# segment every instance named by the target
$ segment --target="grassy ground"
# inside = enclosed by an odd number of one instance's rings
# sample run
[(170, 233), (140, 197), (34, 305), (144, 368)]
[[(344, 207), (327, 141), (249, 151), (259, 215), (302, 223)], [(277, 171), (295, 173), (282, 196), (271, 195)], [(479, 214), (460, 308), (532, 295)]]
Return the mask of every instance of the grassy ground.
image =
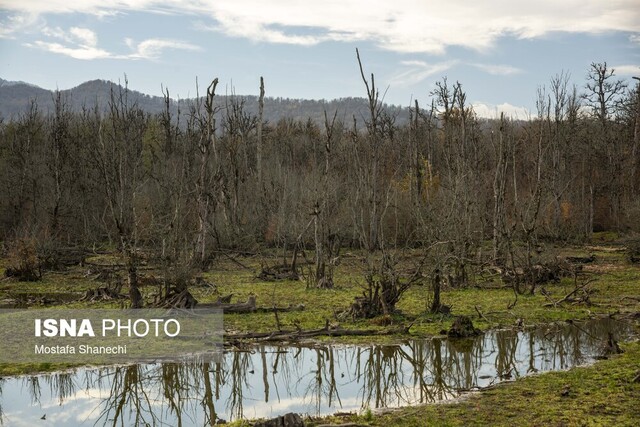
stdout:
[[(456, 403), (404, 408), (387, 415), (365, 415), (315, 420), (315, 424), (352, 422), (358, 425), (383, 426), (466, 425), (620, 425), (637, 425), (640, 421), (640, 384), (631, 382), (640, 368), (640, 342), (624, 344), (625, 353), (592, 366), (529, 377), (476, 394)], [(480, 329), (514, 326), (517, 322), (529, 325), (573, 319), (585, 319), (601, 314), (632, 315), (640, 312), (640, 267), (628, 263), (619, 247), (604, 239), (588, 247), (574, 247), (554, 249), (560, 255), (596, 255), (596, 261), (584, 268), (595, 280), (591, 285), (591, 304), (561, 304), (545, 308), (546, 303), (559, 300), (575, 288), (574, 280), (565, 277), (560, 283), (543, 285), (548, 294), (520, 295), (514, 306), (514, 291), (495, 279), (476, 277), (476, 286), (463, 289), (443, 289), (442, 302), (451, 306), (454, 315), (469, 315)], [(345, 257), (335, 276), (336, 288), (328, 290), (307, 288), (305, 281), (266, 282), (255, 278), (261, 262), (256, 258), (236, 259), (247, 268), (229, 260), (220, 261), (203, 277), (214, 286), (195, 286), (190, 290), (200, 302), (213, 302), (221, 295), (233, 294), (233, 302), (245, 301), (250, 294), (256, 295), (258, 306), (265, 307), (304, 303), (305, 311), (278, 314), (281, 327), (309, 329), (323, 327), (327, 319), (335, 324), (337, 313), (349, 307), (355, 296), (360, 295), (364, 286), (362, 262), (358, 256)], [(84, 269), (76, 268), (63, 273), (47, 273), (41, 282), (27, 283), (5, 280), (0, 283), (0, 300), (45, 295), (53, 301), (58, 293), (62, 301), (69, 296), (79, 296), (88, 289), (103, 285), (86, 277)], [(426, 285), (413, 287), (405, 295), (397, 307), (403, 312), (392, 319), (395, 324), (413, 324), (409, 332), (416, 337), (433, 335), (450, 326), (453, 316), (427, 315), (426, 310), (430, 297), (430, 288)], [(276, 319), (272, 313), (226, 314), (224, 320), (226, 332), (269, 331), (276, 329)], [(0, 365), (0, 376), (65, 368), (60, 365), (42, 364), (22, 365)], [(384, 329), (379, 319), (355, 321), (340, 320), (341, 327), (355, 329)], [(123, 302), (64, 302), (58, 306), (69, 308), (94, 308), (120, 307)], [(376, 342), (398, 338), (369, 336), (341, 340), (353, 342)], [(143, 290), (149, 295), (155, 288), (149, 287)], [(155, 274), (145, 270), (146, 275)]]
[[(625, 353), (587, 367), (529, 377), (472, 395), (455, 403), (403, 408), (386, 415), (373, 415), (369, 412), (358, 416), (334, 417), (312, 420), (311, 425), (352, 423), (365, 426), (466, 426), (470, 425), (547, 426), (635, 426), (640, 424), (640, 384), (632, 381), (640, 372), (640, 342), (624, 344)], [(442, 302), (452, 306), (453, 314), (471, 316), (476, 326), (482, 329), (513, 326), (521, 320), (528, 325), (573, 319), (583, 319), (602, 314), (626, 315), (640, 312), (640, 268), (628, 264), (619, 248), (604, 240), (589, 247), (562, 248), (556, 252), (561, 255), (583, 256), (595, 254), (596, 262), (584, 268), (595, 281), (589, 286), (593, 291), (590, 305), (562, 304), (545, 308), (546, 303), (559, 300), (574, 289), (574, 280), (565, 277), (560, 283), (544, 285), (548, 298), (538, 292), (533, 295), (520, 295), (514, 307), (508, 309), (515, 299), (512, 289), (500, 286), (499, 281), (478, 283), (478, 287), (463, 289), (447, 289), (442, 295)], [(346, 268), (341, 268), (336, 277), (337, 288), (332, 290), (307, 289), (302, 282), (265, 283), (256, 279), (250, 271), (240, 273), (232, 268), (209, 273), (209, 279), (218, 285), (218, 291), (223, 294), (231, 292), (242, 301), (252, 292), (263, 305), (304, 302), (308, 308), (304, 313), (283, 313), (279, 320), (286, 326), (297, 323), (306, 328), (319, 327), (337, 311), (346, 307), (364, 285), (355, 260)], [(400, 322), (414, 322), (410, 332), (416, 336), (434, 335), (450, 326), (453, 318), (424, 314), (430, 295), (429, 287), (411, 288), (398, 306), (404, 315), (393, 320)], [(273, 315), (229, 315), (225, 317), (226, 328), (234, 331), (259, 330), (272, 330), (276, 327)], [(342, 323), (344, 328), (379, 327), (375, 320)]]
[[(516, 305), (509, 309), (515, 298), (513, 290), (502, 285), (499, 280), (489, 282), (478, 279), (477, 286), (464, 289), (446, 289), (442, 295), (442, 303), (452, 306), (452, 314), (471, 316), (476, 326), (482, 329), (511, 326), (522, 321), (527, 325), (572, 319), (585, 319), (598, 314), (633, 313), (640, 311), (640, 268), (626, 263), (623, 253), (614, 251), (609, 247), (592, 247), (588, 252), (596, 255), (596, 262), (584, 268), (595, 281), (589, 287), (594, 291), (591, 295), (591, 305), (560, 304), (555, 307), (544, 307), (552, 300), (557, 301), (574, 289), (574, 279), (566, 278), (557, 284), (544, 285), (548, 297), (537, 291), (534, 295), (519, 295)], [(335, 321), (336, 313), (348, 308), (354, 297), (361, 293), (364, 285), (362, 268), (357, 258), (346, 259), (335, 275), (336, 288), (329, 290), (307, 288), (303, 281), (291, 281), (272, 283), (257, 280), (254, 269), (240, 270), (231, 263), (205, 275), (209, 281), (215, 284), (217, 289), (208, 295), (196, 295), (201, 300), (215, 300), (218, 294), (234, 293), (234, 300), (245, 301), (250, 294), (256, 295), (259, 306), (268, 306), (304, 303), (305, 311), (278, 314), (281, 326), (287, 329), (299, 324), (303, 328), (315, 328), (323, 326), (326, 320)], [(426, 310), (431, 294), (429, 285), (414, 287), (407, 292), (398, 305), (403, 315), (393, 318), (396, 323), (413, 323), (411, 333), (417, 336), (433, 335), (450, 326), (453, 316), (427, 315)], [(258, 314), (230, 314), (225, 316), (225, 328), (230, 331), (268, 331), (276, 329), (276, 319), (272, 313)], [(379, 319), (341, 322), (343, 328), (381, 328)], [(586, 254), (585, 249), (569, 248), (572, 254)], [(255, 262), (244, 260), (245, 265), (256, 268)]]
[[(452, 306), (452, 315), (469, 315), (476, 326), (482, 329), (513, 326), (517, 323), (529, 325), (574, 319), (584, 319), (603, 314), (627, 314), (640, 312), (640, 267), (628, 263), (619, 248), (609, 242), (598, 242), (588, 247), (548, 248), (558, 254), (581, 255), (594, 254), (597, 261), (584, 267), (595, 281), (588, 286), (592, 289), (591, 304), (562, 304), (544, 307), (548, 302), (559, 300), (574, 289), (575, 284), (572, 278), (564, 278), (561, 282), (543, 285), (547, 296), (538, 291), (533, 295), (519, 295), (516, 304), (513, 289), (502, 284), (498, 278), (476, 277), (476, 286), (463, 289), (444, 289), (441, 298), (443, 303)], [(308, 288), (304, 281), (265, 282), (255, 277), (261, 265), (258, 258), (243, 258), (235, 261), (223, 260), (202, 276), (214, 286), (195, 286), (190, 290), (201, 303), (213, 302), (221, 295), (233, 294), (233, 302), (245, 301), (251, 293), (256, 296), (258, 306), (269, 307), (303, 303), (305, 310), (281, 313), (277, 316), (283, 329), (307, 329), (324, 327), (326, 321), (338, 322), (336, 315), (349, 307), (355, 296), (360, 295), (364, 285), (362, 261), (357, 255), (344, 257), (336, 272), (334, 290)], [(83, 268), (78, 267), (63, 273), (47, 273), (39, 282), (19, 282), (8, 280), (0, 281), (0, 300), (44, 296), (52, 300), (59, 296), (61, 301), (78, 298), (88, 289), (105, 285), (91, 279)], [(403, 297), (398, 306), (402, 314), (393, 317), (393, 324), (411, 325), (410, 334), (417, 337), (434, 335), (449, 327), (455, 317), (428, 314), (426, 309), (431, 295), (430, 286), (414, 286)], [(276, 330), (277, 325), (274, 313), (225, 314), (224, 325), (227, 333), (254, 331), (261, 332)], [(348, 329), (386, 329), (380, 319), (358, 320), (339, 320), (341, 327)], [(77, 302), (60, 302), (57, 306), (68, 308), (120, 308), (125, 301), (87, 303)], [(0, 375), (51, 368), (39, 366), (0, 366)], [(338, 340), (353, 342), (389, 340), (395, 337), (358, 337)], [(112, 259), (103, 257), (92, 262), (109, 263)], [(152, 293), (157, 289), (151, 286), (143, 289), (146, 294)], [(151, 276), (158, 273), (144, 269), (143, 275)]]

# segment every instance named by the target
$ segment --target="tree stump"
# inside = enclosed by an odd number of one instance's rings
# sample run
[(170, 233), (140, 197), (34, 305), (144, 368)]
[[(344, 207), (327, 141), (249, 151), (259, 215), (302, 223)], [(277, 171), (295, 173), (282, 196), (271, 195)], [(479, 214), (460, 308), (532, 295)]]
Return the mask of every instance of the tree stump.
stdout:
[(254, 427), (304, 427), (304, 423), (300, 415), (293, 413), (287, 413), (287, 414), (268, 420), (263, 421), (259, 421), (254, 424)]
[(475, 328), (470, 318), (466, 316), (457, 316), (454, 322), (451, 327), (447, 332), (447, 336), (451, 338), (462, 338), (473, 337), (481, 334), (483, 332), (480, 330)]

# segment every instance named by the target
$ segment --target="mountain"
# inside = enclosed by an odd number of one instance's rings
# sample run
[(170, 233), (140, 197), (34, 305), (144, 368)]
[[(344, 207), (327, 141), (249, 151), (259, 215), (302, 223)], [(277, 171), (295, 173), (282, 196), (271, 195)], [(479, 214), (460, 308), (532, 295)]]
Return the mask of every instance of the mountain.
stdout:
[(38, 88), (38, 86), (34, 85), (21, 81), (11, 81), (5, 80), (0, 78), (0, 87), (8, 87), (18, 85), (25, 85), (30, 86), (34, 88)]
[[(11, 82), (0, 78), (0, 116), (9, 119), (14, 118), (28, 110), (31, 104), (35, 99), (39, 110), (46, 113), (54, 109), (54, 92), (23, 82)], [(106, 108), (112, 89), (117, 91), (119, 84), (102, 80), (91, 80), (71, 89), (60, 91), (71, 110), (79, 111), (84, 107), (92, 108), (97, 104), (102, 109)], [(129, 96), (130, 100), (137, 103), (144, 110), (153, 114), (161, 111), (164, 105), (161, 97), (150, 96), (130, 89)]]
[[(309, 118), (319, 124), (323, 123), (325, 108), (330, 117), (337, 109), (338, 118), (350, 122), (354, 115), (362, 124), (362, 117), (368, 117), (368, 102), (363, 98), (343, 98), (329, 101), (265, 97), (264, 118), (270, 122), (275, 122), (282, 118), (288, 118), (305, 120)], [(9, 120), (27, 112), (32, 101), (36, 101), (39, 110), (46, 113), (52, 111), (54, 106), (54, 92), (23, 82), (13, 82), (0, 79), (0, 117)], [(90, 80), (72, 89), (60, 91), (70, 108), (75, 111), (80, 111), (84, 107), (92, 108), (97, 104), (100, 109), (106, 109), (112, 90), (118, 91), (119, 84), (102, 80)], [(139, 107), (151, 114), (160, 113), (164, 108), (164, 101), (162, 97), (152, 96), (130, 89), (128, 95), (130, 102), (136, 102)], [(396, 123), (401, 124), (408, 120), (408, 109), (386, 104), (385, 108), (389, 114), (397, 116)], [(258, 97), (253, 95), (245, 96), (235, 95), (244, 101), (244, 106), (247, 113), (257, 115), (258, 109)], [(188, 105), (192, 100), (172, 101), (172, 108), (175, 112), (179, 106), (183, 114), (188, 112)], [(223, 110), (230, 100), (230, 96), (216, 95), (215, 101)]]
[(36, 86), (23, 82), (17, 82), (0, 79), (0, 117), (5, 118), (10, 118), (22, 113), (28, 109), (32, 99), (37, 100), (39, 104), (41, 100), (48, 100), (49, 104), (53, 105), (51, 92)]

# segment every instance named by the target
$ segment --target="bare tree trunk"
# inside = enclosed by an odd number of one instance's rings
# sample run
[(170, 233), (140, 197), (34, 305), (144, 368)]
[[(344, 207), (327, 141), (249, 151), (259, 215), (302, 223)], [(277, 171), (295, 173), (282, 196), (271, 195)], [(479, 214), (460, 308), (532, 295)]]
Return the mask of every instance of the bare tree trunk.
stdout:
[(265, 93), (264, 86), (264, 81), (263, 77), (260, 77), (260, 94), (258, 104), (259, 110), (258, 114), (257, 131), (257, 164), (258, 186), (258, 191), (263, 192), (263, 150), (262, 129), (263, 125), (264, 97)]
[(420, 151), (419, 123), (420, 111), (418, 100), (416, 98), (415, 103), (415, 108), (413, 120), (410, 125), (412, 130), (412, 160), (414, 172), (414, 184), (412, 190), (412, 198), (414, 202), (414, 208), (417, 209), (422, 197), (423, 190), (422, 183), (423, 185), (422, 166), (422, 157)]
[(504, 255), (503, 240), (505, 228), (505, 200), (507, 173), (507, 152), (504, 141), (504, 128), (505, 124), (504, 113), (501, 113), (497, 158), (497, 163), (495, 171), (493, 187), (494, 197), (493, 241), (493, 254), (494, 262), (498, 265), (504, 264)]
[(138, 284), (137, 263), (136, 254), (129, 249), (127, 256), (127, 274), (129, 290), (129, 295), (131, 304), (131, 308), (137, 309), (142, 308), (143, 305), (142, 296), (140, 292)]
[(212, 152), (214, 157), (214, 164), (218, 165), (217, 156), (218, 158), (215, 134), (215, 110), (213, 103), (216, 88), (219, 80), (215, 78), (207, 89), (207, 94), (205, 103), (206, 119), (206, 127), (205, 134), (199, 145), (200, 153), (200, 168), (197, 189), (197, 199), (199, 223), (199, 230), (197, 239), (200, 265), (204, 268), (207, 261), (207, 251), (206, 246), (208, 230), (209, 212), (210, 205), (209, 184), (210, 153)]
[(635, 103), (636, 109), (633, 144), (632, 151), (631, 191), (632, 198), (636, 190), (636, 185), (638, 185), (638, 171), (640, 164), (640, 159), (638, 155), (640, 144), (640, 77), (632, 77), (638, 81), (636, 88), (636, 98)]
[(368, 140), (369, 144), (368, 149), (368, 161), (364, 166), (367, 169), (363, 171), (364, 175), (361, 179), (365, 185), (366, 200), (368, 207), (366, 216), (363, 211), (361, 217), (369, 218), (367, 222), (361, 226), (366, 233), (361, 236), (364, 244), (370, 253), (381, 247), (381, 238), (379, 234), (380, 222), (380, 211), (381, 198), (378, 180), (379, 167), (380, 121), (382, 110), (382, 105), (379, 99), (379, 93), (376, 88), (374, 74), (372, 73), (369, 81), (365, 76), (358, 48), (356, 50), (361, 77), (366, 87), (369, 111), (369, 119), (367, 122)]
[(441, 284), (440, 272), (437, 268), (434, 272), (434, 276), (432, 280), (433, 300), (430, 309), (430, 313), (439, 313), (441, 310), (441, 302), (440, 298)]
[(331, 161), (332, 142), (334, 137), (335, 122), (337, 115), (337, 109), (331, 122), (324, 111), (325, 125), (325, 159), (321, 181), (321, 193), (319, 198), (318, 196), (313, 210), (314, 220), (314, 236), (316, 256), (315, 275), (316, 286), (322, 288), (333, 288), (333, 269), (331, 265), (327, 273), (327, 256), (332, 256), (332, 246), (329, 240), (330, 231), (328, 210), (329, 198), (329, 180)]

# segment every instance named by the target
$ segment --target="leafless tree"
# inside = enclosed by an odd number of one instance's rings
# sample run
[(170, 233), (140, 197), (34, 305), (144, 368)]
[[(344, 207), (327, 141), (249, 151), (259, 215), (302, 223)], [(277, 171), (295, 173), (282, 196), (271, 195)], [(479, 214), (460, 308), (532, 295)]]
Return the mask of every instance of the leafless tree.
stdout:
[(119, 240), (119, 248), (127, 266), (129, 293), (132, 308), (141, 308), (143, 304), (142, 296), (138, 288), (138, 266), (139, 262), (138, 233), (139, 209), (137, 205), (140, 187), (145, 179), (141, 165), (142, 160), (143, 138), (147, 123), (145, 113), (129, 101), (127, 83), (125, 79), (125, 86), (111, 92), (109, 104), (109, 114), (106, 118), (96, 117), (98, 124), (96, 143), (94, 152), (96, 164), (101, 173), (102, 183), (110, 217), (116, 229)]

